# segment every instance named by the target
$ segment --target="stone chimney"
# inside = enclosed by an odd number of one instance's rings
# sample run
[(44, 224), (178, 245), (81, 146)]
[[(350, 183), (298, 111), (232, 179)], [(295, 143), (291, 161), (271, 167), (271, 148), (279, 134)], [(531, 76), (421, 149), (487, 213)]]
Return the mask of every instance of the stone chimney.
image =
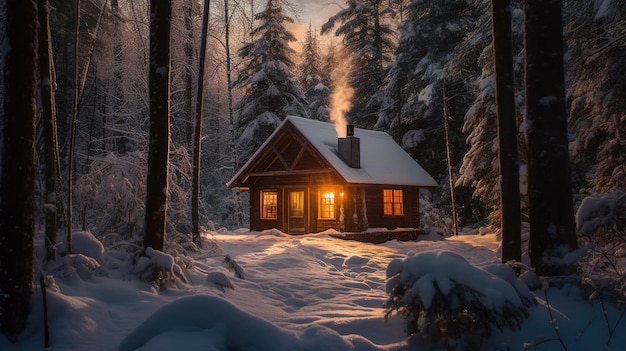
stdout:
[(338, 151), (340, 156), (350, 167), (355, 168), (360, 168), (360, 139), (354, 136), (354, 125), (347, 125), (347, 132), (345, 138), (338, 138)]

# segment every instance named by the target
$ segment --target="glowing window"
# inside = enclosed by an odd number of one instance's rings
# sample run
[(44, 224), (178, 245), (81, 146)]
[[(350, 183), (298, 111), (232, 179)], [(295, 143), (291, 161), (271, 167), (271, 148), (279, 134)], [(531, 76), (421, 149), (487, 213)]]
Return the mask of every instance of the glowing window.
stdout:
[(396, 189), (383, 189), (383, 199), (384, 215), (396, 216), (403, 215), (403, 191)]
[(335, 219), (335, 196), (334, 192), (330, 191), (323, 191), (320, 193), (319, 210), (319, 217), (323, 219)]
[(273, 190), (266, 190), (261, 192), (261, 219), (277, 219), (277, 200), (278, 196), (277, 191)]

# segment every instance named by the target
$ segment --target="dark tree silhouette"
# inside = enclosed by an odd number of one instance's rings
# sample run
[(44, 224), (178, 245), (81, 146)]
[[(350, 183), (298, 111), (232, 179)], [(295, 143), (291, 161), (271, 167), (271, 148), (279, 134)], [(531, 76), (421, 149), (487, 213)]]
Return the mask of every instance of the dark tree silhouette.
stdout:
[(562, 4), (561, 0), (524, 0), (525, 22), (526, 80), (526, 92), (527, 134), (529, 153), (528, 176), (529, 194), (530, 250), (531, 264), (540, 275), (559, 275), (571, 272), (572, 267), (560, 259), (577, 247), (575, 228), (568, 146), (566, 109), (564, 91)]
[(170, 49), (171, 17), (172, 11), (171, 0), (151, 0), (150, 7), (150, 52), (149, 75), (149, 98), (150, 120), (147, 182), (144, 248), (150, 247), (156, 250), (163, 251), (166, 229), (166, 218), (168, 183), (170, 124)]
[(193, 154), (192, 197), (191, 201), (192, 211), (191, 215), (192, 219), (192, 237), (195, 243), (200, 243), (199, 207), (200, 203), (200, 175), (202, 128), (202, 117), (204, 77), (207, 43), (208, 24), (210, 8), (210, 0), (205, 0), (204, 4), (200, 50), (198, 68), (198, 76), (195, 106), (195, 118), (193, 138)]
[(517, 143), (517, 126), (514, 91), (514, 77), (511, 20), (511, 5), (510, 0), (492, 0), (492, 26), (496, 83), (496, 95), (498, 130), (500, 174), (500, 200), (502, 212), (502, 262), (505, 263), (511, 260), (521, 261), (521, 213), (519, 181), (519, 165)]
[(25, 327), (30, 308), (30, 301), (33, 280), (34, 228), (35, 131), (37, 84), (37, 38), (38, 16), (37, 1), (10, 0), (6, 2), (6, 45), (4, 70), (4, 114), (0, 193), (0, 332), (4, 333), (10, 341), (16, 341), (17, 336)]

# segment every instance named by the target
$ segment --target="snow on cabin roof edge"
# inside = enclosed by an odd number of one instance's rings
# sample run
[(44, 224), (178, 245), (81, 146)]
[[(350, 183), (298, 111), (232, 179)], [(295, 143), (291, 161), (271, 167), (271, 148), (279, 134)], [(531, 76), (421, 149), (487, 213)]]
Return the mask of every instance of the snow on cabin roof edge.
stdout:
[(361, 168), (350, 168), (337, 153), (337, 134), (334, 124), (295, 116), (288, 116), (274, 132), (240, 169), (226, 185), (231, 187), (251, 164), (258, 155), (284, 126), (288, 121), (292, 124), (348, 183), (359, 184), (436, 187), (437, 183), (422, 167), (385, 132), (354, 128), (354, 137), (360, 138)]

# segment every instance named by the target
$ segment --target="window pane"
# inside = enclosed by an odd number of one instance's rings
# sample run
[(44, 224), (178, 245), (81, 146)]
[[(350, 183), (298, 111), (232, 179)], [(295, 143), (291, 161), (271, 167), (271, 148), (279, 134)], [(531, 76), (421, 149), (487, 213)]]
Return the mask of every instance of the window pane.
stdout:
[(393, 215), (393, 191), (390, 189), (384, 189), (383, 192), (383, 197), (384, 215)]
[(261, 191), (261, 219), (277, 219), (277, 191)]
[(320, 198), (320, 206), (319, 214), (320, 218), (327, 218), (325, 219), (335, 218), (335, 201), (334, 192), (328, 191), (322, 191)]
[(403, 191), (401, 190), (394, 190), (394, 215), (403, 215)]

